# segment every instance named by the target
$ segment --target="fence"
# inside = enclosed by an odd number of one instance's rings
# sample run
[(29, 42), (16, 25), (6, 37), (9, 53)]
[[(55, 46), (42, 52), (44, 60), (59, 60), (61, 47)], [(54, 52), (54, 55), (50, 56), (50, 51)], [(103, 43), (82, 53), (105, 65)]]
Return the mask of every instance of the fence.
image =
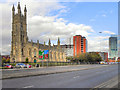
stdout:
[[(35, 63), (31, 62), (27, 63), (23, 62), (21, 63), (32, 65), (34, 67), (42, 67), (55, 66), (63, 66), (70, 65), (74, 65), (87, 64), (97, 64), (99, 63), (89, 62), (91, 63), (81, 62), (51, 62), (47, 61), (49, 62), (45, 61), (43, 61), (41, 62)], [(3, 63), (5, 64), (9, 64), (13, 66), (14, 66), (18, 63), (20, 62), (15, 62), (17, 63)]]

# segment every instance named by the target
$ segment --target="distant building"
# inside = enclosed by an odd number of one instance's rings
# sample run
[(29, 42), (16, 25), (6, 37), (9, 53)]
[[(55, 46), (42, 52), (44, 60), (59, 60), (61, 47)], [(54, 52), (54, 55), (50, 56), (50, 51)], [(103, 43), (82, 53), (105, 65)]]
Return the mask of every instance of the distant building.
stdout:
[(105, 60), (103, 61), (108, 62), (108, 52), (98, 52), (102, 58), (102, 60)]
[[(64, 52), (66, 56), (73, 56), (73, 45), (67, 44), (69, 45), (66, 44), (64, 45), (60, 45), (60, 47)], [(57, 45), (54, 45), (54, 47), (57, 47)]]
[(73, 56), (79, 55), (81, 53), (86, 53), (87, 51), (87, 39), (84, 37), (80, 35), (75, 35), (77, 36), (73, 36)]
[(120, 59), (120, 30), (118, 30), (118, 56)]
[(109, 58), (113, 58), (116, 57), (117, 59), (118, 55), (118, 51), (117, 48), (118, 50), (117, 45), (117, 36), (115, 35), (111, 35), (111, 37), (109, 37)]
[[(118, 18), (118, 58), (120, 61), (120, 20), (119, 22), (120, 18), (120, 17), (119, 17)], [(120, 15), (120, 8), (118, 8), (118, 16)], [(118, 7), (120, 7), (120, 2), (118, 2)]]
[(0, 68), (2, 65), (2, 57), (0, 53)]
[(108, 52), (88, 52), (91, 53), (95, 53), (99, 54), (102, 58), (103, 61), (108, 62)]
[(73, 45), (61, 45), (61, 47), (64, 51), (67, 57), (68, 56), (73, 56)]
[(120, 35), (118, 35), (118, 57), (120, 57)]

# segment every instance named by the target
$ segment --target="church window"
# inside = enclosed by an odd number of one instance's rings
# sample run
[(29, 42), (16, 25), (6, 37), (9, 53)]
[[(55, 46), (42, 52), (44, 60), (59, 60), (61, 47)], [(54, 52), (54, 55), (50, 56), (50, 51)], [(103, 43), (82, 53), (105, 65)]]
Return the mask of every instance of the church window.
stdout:
[(55, 61), (56, 59), (56, 52), (54, 53), (55, 57)]
[(58, 53), (58, 60), (59, 58), (59, 51)]
[(50, 54), (51, 54), (51, 60), (52, 58), (52, 50)]
[(34, 51), (34, 57), (36, 57), (36, 53), (37, 53), (35, 48)]
[(31, 56), (31, 49), (29, 47), (29, 56)]
[(62, 54), (62, 60), (63, 58), (63, 52)]
[(23, 54), (23, 47), (22, 49), (22, 56)]
[(22, 34), (21, 36), (21, 42), (22, 40)]
[(16, 26), (16, 32), (17, 30), (17, 24)]

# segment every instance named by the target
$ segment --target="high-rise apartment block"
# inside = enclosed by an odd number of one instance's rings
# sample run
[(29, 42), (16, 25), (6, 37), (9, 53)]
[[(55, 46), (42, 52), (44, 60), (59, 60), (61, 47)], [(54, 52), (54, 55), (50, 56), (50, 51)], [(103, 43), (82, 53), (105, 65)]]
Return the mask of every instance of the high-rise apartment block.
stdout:
[(87, 39), (84, 37), (80, 35), (75, 35), (77, 36), (73, 36), (73, 56), (79, 55), (81, 53), (86, 53), (87, 51)]
[(120, 59), (120, 30), (118, 30), (118, 56)]
[(117, 42), (117, 35), (111, 35), (111, 37), (109, 37), (109, 58), (115, 58), (116, 57), (117, 59), (118, 55), (118, 51), (117, 48), (118, 50), (117, 45), (118, 47)]

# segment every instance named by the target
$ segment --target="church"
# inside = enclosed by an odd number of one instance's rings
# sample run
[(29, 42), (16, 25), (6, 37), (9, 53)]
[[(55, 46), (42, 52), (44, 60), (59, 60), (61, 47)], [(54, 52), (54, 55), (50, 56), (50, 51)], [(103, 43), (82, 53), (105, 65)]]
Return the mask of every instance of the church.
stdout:
[[(15, 13), (15, 9), (13, 4), (12, 11), (12, 36), (11, 47), (10, 62), (25, 62), (26, 59), (28, 59), (28, 62), (32, 62), (36, 63), (37, 62), (41, 62), (42, 60), (52, 62), (50, 61), (59, 62), (66, 62), (66, 55), (63, 48), (61, 48), (60, 41), (59, 37), (58, 40), (57, 45), (55, 45), (51, 46), (51, 43), (50, 38), (47, 46), (44, 41), (44, 44), (40, 44), (38, 39), (36, 43), (31, 40), (31, 41), (28, 40), (27, 31), (27, 10), (25, 5), (24, 12), (24, 16), (21, 12), (20, 2), (19, 4), (18, 2), (17, 10), (18, 8), (18, 13)], [(41, 51), (45, 51), (46, 49), (48, 52), (48, 58), (42, 58), (40, 57), (40, 53)]]

